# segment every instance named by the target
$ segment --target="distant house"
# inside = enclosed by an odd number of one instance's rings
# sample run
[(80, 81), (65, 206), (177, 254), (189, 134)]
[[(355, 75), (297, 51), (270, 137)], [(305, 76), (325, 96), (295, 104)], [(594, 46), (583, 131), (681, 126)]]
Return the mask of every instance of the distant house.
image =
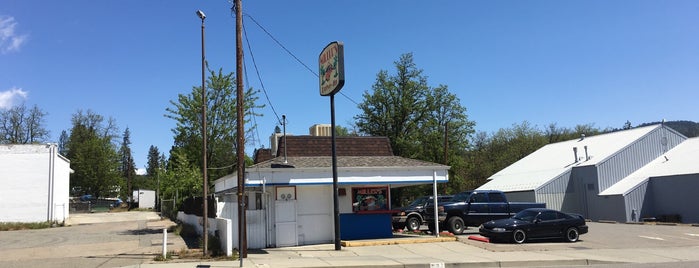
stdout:
[(688, 139), (676, 131), (662, 124), (638, 128), (571, 140), (547, 145), (491, 176), (487, 182), (477, 189), (490, 189), (506, 191), (509, 199), (515, 201), (534, 201), (547, 203), (547, 207), (581, 214), (592, 220), (611, 220), (625, 222), (640, 221), (644, 219), (672, 215), (684, 221), (699, 222), (699, 218), (695, 206), (681, 205), (699, 203), (699, 197), (694, 192), (699, 186), (699, 142), (695, 139)]
[[(334, 242), (334, 208), (331, 136), (285, 136), (276, 134), (272, 136), (273, 154), (269, 157), (256, 155), (254, 159), (269, 159), (245, 168), (247, 235), (249, 248), (280, 247)], [(342, 240), (392, 237), (390, 188), (421, 184), (433, 184), (447, 182), (449, 166), (417, 160), (394, 156), (388, 138), (384, 137), (336, 137), (336, 145), (340, 223), (340, 236)], [(237, 174), (231, 174), (215, 181), (215, 191), (219, 201), (218, 217), (231, 219), (237, 230)], [(257, 153), (270, 153), (270, 150), (258, 150)], [(233, 232), (233, 241), (237, 241), (237, 232)]]
[(56, 144), (36, 145), (0, 145), (0, 186), (0, 222), (63, 222), (69, 215), (69, 176), (71, 171), (69, 160), (58, 154)]

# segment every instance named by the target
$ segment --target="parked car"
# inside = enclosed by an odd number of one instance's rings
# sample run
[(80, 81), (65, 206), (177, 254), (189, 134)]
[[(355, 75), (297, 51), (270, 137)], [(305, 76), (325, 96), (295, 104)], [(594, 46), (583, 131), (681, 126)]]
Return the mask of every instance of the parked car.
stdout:
[(550, 209), (537, 208), (523, 210), (510, 218), (486, 222), (479, 227), (480, 234), (493, 240), (508, 240), (520, 244), (530, 240), (540, 239), (561, 238), (568, 242), (575, 242), (579, 240), (579, 236), (588, 232), (588, 227), (585, 220), (581, 215), (562, 212)]
[[(420, 226), (424, 223), (424, 219), (425, 207), (432, 204), (433, 196), (422, 196), (413, 201), (407, 206), (395, 209), (397, 213), (393, 214), (392, 218), (392, 222), (394, 230), (401, 230), (407, 228), (408, 231), (414, 231), (419, 230)], [(438, 199), (438, 204), (449, 201), (454, 196), (450, 195), (440, 195), (436, 198)]]
[[(438, 207), (438, 221), (440, 226), (440, 230), (445, 228), (450, 232), (454, 234), (462, 234), (469, 225), (475, 227), (485, 222), (493, 220), (508, 218), (525, 209), (530, 208), (546, 208), (545, 203), (522, 202), (508, 202), (504, 192), (493, 190), (480, 190), (478, 191), (468, 191), (460, 193), (454, 196), (451, 201)], [(425, 218), (431, 231), (435, 231), (434, 220), (434, 208), (429, 206), (426, 209)]]

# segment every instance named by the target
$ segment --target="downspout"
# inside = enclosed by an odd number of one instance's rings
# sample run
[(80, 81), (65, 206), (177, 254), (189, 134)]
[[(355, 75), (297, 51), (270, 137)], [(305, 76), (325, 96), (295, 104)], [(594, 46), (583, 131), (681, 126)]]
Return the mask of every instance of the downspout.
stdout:
[(54, 217), (54, 179), (55, 159), (54, 155), (55, 151), (54, 145), (49, 143), (48, 146), (49, 150), (49, 154), (48, 173), (49, 171), (48, 178), (49, 176), (48, 187), (47, 222), (52, 222)]

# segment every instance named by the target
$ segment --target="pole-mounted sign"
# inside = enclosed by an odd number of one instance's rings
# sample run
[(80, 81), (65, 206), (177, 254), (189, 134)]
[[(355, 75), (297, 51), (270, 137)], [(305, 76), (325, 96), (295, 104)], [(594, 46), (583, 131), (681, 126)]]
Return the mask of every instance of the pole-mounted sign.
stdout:
[(322, 51), (319, 56), (319, 76), (320, 96), (326, 96), (333, 95), (339, 91), (344, 85), (344, 60), (343, 43), (339, 41), (335, 41), (328, 44)]
[(335, 250), (341, 250), (340, 235), (339, 199), (338, 194), (338, 176), (337, 165), (336, 142), (335, 119), (334, 96), (344, 85), (344, 60), (343, 43), (339, 41), (335, 41), (328, 44), (322, 51), (319, 56), (319, 76), (320, 96), (330, 96), (331, 124), (331, 139), (333, 188), (334, 224), (334, 234)]

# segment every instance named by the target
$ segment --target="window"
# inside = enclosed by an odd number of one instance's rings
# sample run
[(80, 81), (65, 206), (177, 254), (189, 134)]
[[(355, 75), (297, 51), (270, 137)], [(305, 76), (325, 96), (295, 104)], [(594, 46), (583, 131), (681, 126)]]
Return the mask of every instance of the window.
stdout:
[(504, 194), (498, 193), (490, 193), (489, 196), (490, 202), (495, 203), (504, 203), (506, 202), (504, 196)]
[(538, 217), (539, 220), (544, 221), (549, 221), (556, 220), (557, 218), (557, 212), (553, 211), (543, 211)]
[(487, 197), (485, 193), (477, 193), (473, 195), (472, 195), (471, 199), (471, 203), (480, 203), (487, 202)]

